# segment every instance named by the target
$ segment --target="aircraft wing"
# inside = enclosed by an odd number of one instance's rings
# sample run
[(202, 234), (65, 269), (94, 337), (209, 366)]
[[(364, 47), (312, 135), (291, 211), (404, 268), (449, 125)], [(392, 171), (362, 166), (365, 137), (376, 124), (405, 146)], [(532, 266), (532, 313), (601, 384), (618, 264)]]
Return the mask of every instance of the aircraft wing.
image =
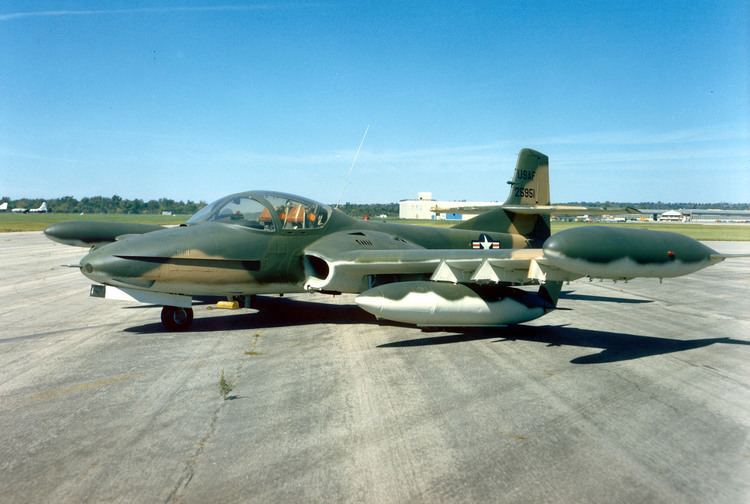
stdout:
[(332, 258), (326, 258), (309, 251), (305, 258), (307, 264), (324, 261), (326, 268), (308, 268), (309, 273), (305, 286), (309, 290), (345, 292), (362, 292), (371, 277), (379, 275), (430, 275), (429, 279), (434, 281), (458, 283), (494, 283), (535, 284), (541, 281), (555, 281), (574, 280), (582, 275), (556, 268), (546, 260), (542, 249), (475, 250), (471, 249), (424, 249), (344, 251)]
[(500, 205), (496, 206), (463, 206), (444, 208), (438, 207), (434, 207), (430, 210), (440, 213), (482, 213), (492, 209), (501, 208), (506, 211), (521, 214), (550, 215), (609, 215), (632, 214), (640, 214), (640, 211), (632, 207), (592, 207), (572, 205)]
[[(304, 260), (306, 276), (305, 287), (310, 290), (355, 293), (364, 291), (374, 283), (417, 280), (469, 284), (531, 284), (568, 281), (583, 277), (622, 280), (634, 278), (670, 278), (688, 274), (731, 257), (717, 252), (692, 238), (674, 233), (638, 229), (586, 226), (568, 229), (555, 234), (545, 241), (543, 248), (523, 249), (427, 249), (385, 233), (337, 233), (315, 243), (305, 250)], [(369, 248), (347, 246), (347, 239)]]

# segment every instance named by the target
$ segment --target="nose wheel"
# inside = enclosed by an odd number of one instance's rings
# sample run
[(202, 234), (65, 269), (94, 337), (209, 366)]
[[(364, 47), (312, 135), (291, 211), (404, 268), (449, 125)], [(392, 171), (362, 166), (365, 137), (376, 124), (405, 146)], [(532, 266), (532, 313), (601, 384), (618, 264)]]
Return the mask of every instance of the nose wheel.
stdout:
[(193, 312), (192, 308), (186, 308), (167, 306), (163, 306), (161, 314), (161, 320), (165, 328), (170, 331), (185, 331), (191, 326), (193, 319)]

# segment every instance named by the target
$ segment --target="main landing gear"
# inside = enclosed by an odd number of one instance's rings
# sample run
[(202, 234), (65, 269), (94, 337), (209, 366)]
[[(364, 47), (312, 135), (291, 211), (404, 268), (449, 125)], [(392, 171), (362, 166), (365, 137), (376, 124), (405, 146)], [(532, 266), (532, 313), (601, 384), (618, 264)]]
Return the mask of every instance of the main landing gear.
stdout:
[(161, 314), (161, 320), (165, 328), (170, 331), (185, 331), (191, 326), (193, 319), (193, 309), (169, 306), (163, 306)]
[[(161, 320), (164, 327), (169, 331), (187, 331), (192, 324), (194, 316), (193, 309), (189, 307), (179, 307), (163, 305), (161, 313)], [(250, 308), (255, 302), (256, 295), (242, 295), (240, 296), (228, 296), (226, 301), (219, 301), (214, 305), (208, 306), (208, 309), (218, 309), (237, 310), (241, 308)]]

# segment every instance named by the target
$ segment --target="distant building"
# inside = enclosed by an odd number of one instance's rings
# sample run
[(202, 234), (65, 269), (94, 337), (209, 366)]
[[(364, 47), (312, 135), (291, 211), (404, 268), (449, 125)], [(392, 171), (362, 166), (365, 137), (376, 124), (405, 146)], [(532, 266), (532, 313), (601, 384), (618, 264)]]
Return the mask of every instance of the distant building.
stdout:
[(450, 220), (454, 221), (467, 220), (479, 214), (475, 209), (473, 212), (464, 212), (459, 210), (460, 207), (473, 207), (496, 206), (501, 203), (495, 202), (469, 201), (463, 200), (459, 201), (453, 200), (433, 200), (431, 192), (419, 192), (416, 199), (408, 199), (400, 200), (399, 205), (399, 218), (404, 219), (441, 220)]
[(676, 210), (669, 210), (664, 212), (659, 215), (659, 221), (668, 222), (687, 222), (687, 216), (681, 212)]
[[(677, 211), (684, 217), (684, 222), (703, 223), (750, 223), (750, 208), (738, 209), (707, 209), (681, 208)], [(653, 217), (653, 220), (662, 220), (660, 216), (674, 210), (662, 208), (640, 208), (639, 210), (644, 214)], [(668, 214), (667, 219), (670, 218)], [(664, 221), (669, 222), (669, 220)]]
[(699, 209), (687, 210), (690, 214), (690, 221), (695, 222), (709, 222), (713, 223), (717, 222), (734, 223), (750, 223), (750, 208), (738, 210), (738, 209), (731, 210), (727, 209)]

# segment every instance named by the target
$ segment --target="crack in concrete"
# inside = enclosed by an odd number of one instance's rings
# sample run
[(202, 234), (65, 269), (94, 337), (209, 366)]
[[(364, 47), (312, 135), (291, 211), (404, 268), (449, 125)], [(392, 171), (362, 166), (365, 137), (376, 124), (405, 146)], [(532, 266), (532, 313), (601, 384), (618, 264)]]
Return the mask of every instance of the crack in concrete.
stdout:
[(225, 402), (221, 403), (214, 412), (207, 432), (200, 440), (194, 453), (186, 462), (186, 466), (176, 484), (164, 502), (167, 504), (180, 502), (181, 495), (187, 488), (193, 478), (195, 467), (199, 458), (203, 452), (208, 441), (215, 433), (219, 414)]
[[(193, 478), (195, 473), (195, 467), (208, 442), (215, 434), (220, 413), (227, 402), (225, 398), (215, 410), (212, 416), (207, 432), (199, 441), (195, 451), (191, 457), (187, 460), (185, 468), (182, 473), (175, 486), (165, 500), (165, 504), (171, 504), (181, 502), (182, 495), (189, 485)], [(242, 366), (241, 362), (235, 369), (235, 376)], [(260, 335), (256, 332), (256, 343)], [(231, 397), (236, 399), (236, 396)]]

